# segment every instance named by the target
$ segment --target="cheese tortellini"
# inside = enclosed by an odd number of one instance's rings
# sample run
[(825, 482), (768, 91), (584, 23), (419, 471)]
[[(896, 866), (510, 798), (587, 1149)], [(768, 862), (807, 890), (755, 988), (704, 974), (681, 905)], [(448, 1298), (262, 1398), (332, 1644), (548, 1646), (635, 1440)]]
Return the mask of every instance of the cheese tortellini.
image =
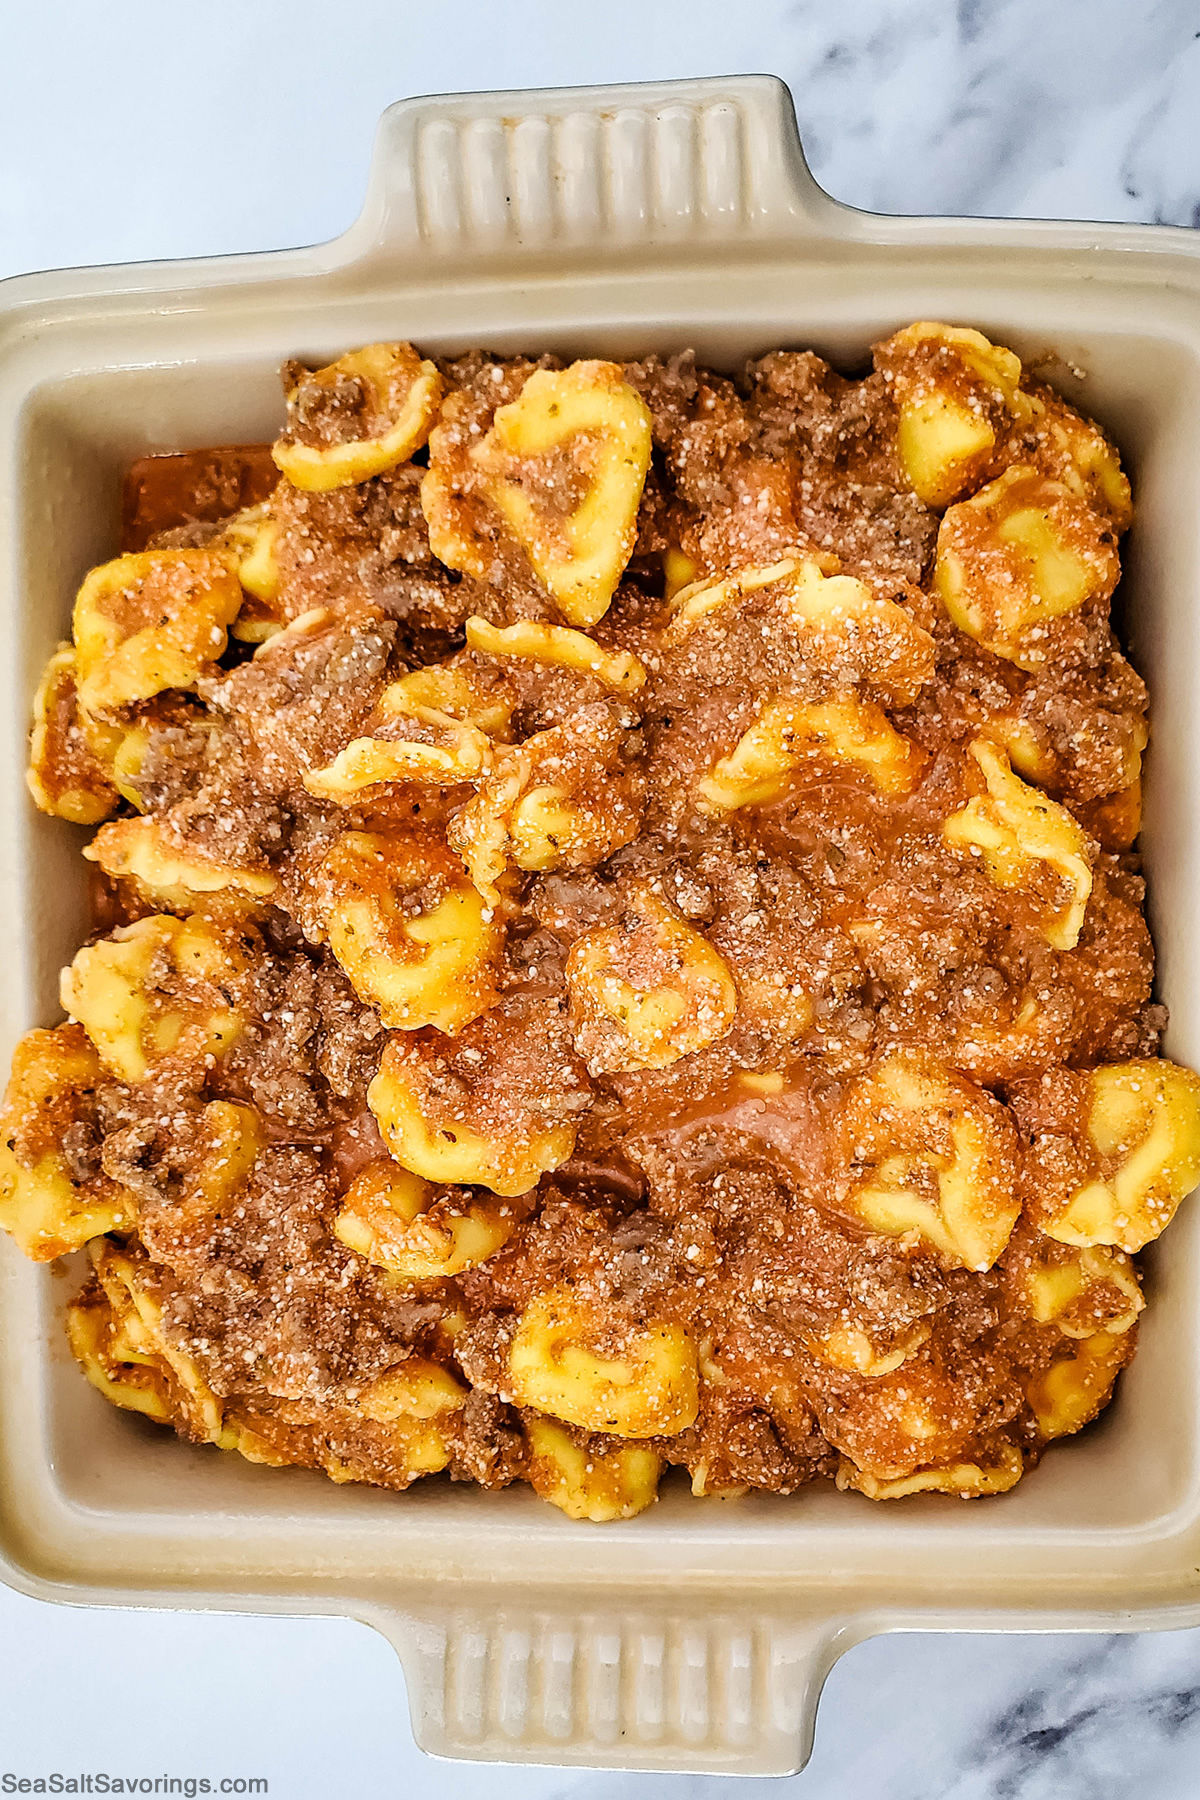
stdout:
[(1090, 1071), (1056, 1070), (1043, 1081), (1015, 1084), (1012, 1102), (1029, 1137), (1028, 1203), (1041, 1231), (1058, 1242), (1082, 1247), (1113, 1246), (1133, 1254), (1159, 1235), (1200, 1178), (1200, 1076), (1165, 1059), (1140, 1059), (1098, 1066)]
[(703, 809), (718, 815), (769, 803), (784, 794), (796, 773), (808, 767), (815, 773), (833, 768), (858, 774), (883, 795), (911, 792), (926, 760), (917, 746), (896, 731), (881, 708), (848, 696), (820, 703), (769, 700), (731, 753), (720, 760), (698, 786)]
[(1002, 1253), (1018, 1217), (1016, 1132), (1004, 1109), (988, 1094), (920, 1053), (895, 1051), (855, 1084), (848, 1097), (845, 1116), (845, 1205), (873, 1231), (895, 1236), (913, 1233), (957, 1266), (978, 1271), (989, 1269)]
[(1068, 1247), (1040, 1234), (1022, 1283), (1031, 1318), (1040, 1325), (1052, 1324), (1067, 1338), (1084, 1339), (1101, 1330), (1116, 1338), (1133, 1328), (1144, 1306), (1137, 1269), (1125, 1252), (1109, 1246)]
[(30, 793), (41, 811), (79, 825), (93, 824), (109, 816), (120, 798), (115, 783), (92, 745), (77, 706), (76, 658), (71, 645), (60, 645), (45, 668), (35, 697), (27, 780)]
[(1118, 1373), (1128, 1360), (1133, 1348), (1127, 1336), (1102, 1330), (1079, 1340), (1073, 1354), (1056, 1362), (1029, 1383), (1027, 1397), (1043, 1439), (1052, 1440), (1076, 1432), (1096, 1416), (1108, 1400)]
[(919, 320), (876, 348), (876, 364), (891, 382), (898, 408), (897, 451), (902, 470), (916, 495), (926, 506), (943, 509), (978, 482), (985, 472), (999, 436), (1014, 419), (1029, 419), (1036, 407), (1021, 390), (1022, 364), (1010, 349), (992, 343), (978, 330)]
[(246, 961), (235, 936), (198, 915), (186, 919), (155, 914), (118, 929), (111, 936), (81, 950), (63, 974), (61, 992), (63, 1008), (82, 1025), (106, 1069), (129, 1083), (140, 1083), (164, 1060), (184, 1062), (220, 1057), (232, 1044), (244, 1024), (226, 989), (230, 977), (239, 974)]
[(355, 832), (341, 836), (325, 861), (324, 872), (330, 895), (326, 918), (330, 946), (362, 999), (376, 1006), (385, 1025), (398, 1031), (430, 1026), (454, 1034), (486, 1010), (495, 998), (494, 971), (501, 936), (500, 927), (455, 858), (446, 849), (420, 839)]
[(418, 1420), (437, 1419), (461, 1410), (466, 1402), (468, 1392), (449, 1370), (425, 1357), (413, 1356), (376, 1379), (357, 1397), (356, 1408), (365, 1417), (379, 1423), (390, 1423), (402, 1417)]
[(276, 552), (279, 527), (268, 501), (243, 510), (228, 521), (218, 541), (218, 547), (228, 550), (233, 556), (237, 575), (244, 594), (242, 605), (231, 626), (231, 634), (240, 642), (256, 645), (267, 641), (283, 627), (284, 619), (279, 610), (281, 578)]
[(512, 716), (519, 700), (516, 691), (500, 671), (483, 666), (472, 656), (460, 653), (446, 662), (413, 669), (390, 685), (381, 700), (381, 710), (391, 718), (421, 717), (422, 708), (475, 727), (489, 739), (501, 742), (510, 741)]
[[(635, 544), (638, 510), (652, 450), (650, 411), (614, 363), (582, 360), (561, 371), (539, 369), (530, 374), (517, 398), (496, 410), (489, 433), (469, 451), (467, 477), (481, 490), (569, 624), (584, 627), (594, 624), (606, 611)], [(422, 500), (433, 550), (448, 566), (486, 580), (488, 564), (442, 456), (441, 427), (431, 439), (431, 465), (423, 483)]]
[(695, 1420), (700, 1402), (696, 1345), (683, 1327), (671, 1322), (630, 1323), (615, 1333), (611, 1322), (593, 1319), (569, 1288), (558, 1288), (534, 1298), (520, 1315), (509, 1356), (509, 1378), (518, 1403), (588, 1431), (634, 1438), (672, 1436), (688, 1428)]
[(920, 1351), (931, 1335), (927, 1322), (920, 1321), (896, 1335), (886, 1349), (879, 1348), (866, 1330), (854, 1325), (839, 1326), (810, 1339), (810, 1347), (819, 1359), (844, 1372), (876, 1378), (891, 1374)]
[(370, 1164), (355, 1180), (344, 1198), (334, 1228), (341, 1242), (402, 1281), (415, 1282), (450, 1278), (487, 1260), (507, 1242), (517, 1225), (516, 1213), (503, 1201), (473, 1192), (439, 1189), (417, 1175), (389, 1161)]
[(720, 1040), (729, 1031), (737, 1011), (737, 989), (729, 966), (711, 944), (645, 885), (631, 895), (622, 924), (585, 933), (572, 948), (566, 964), (575, 1042), (592, 1073), (665, 1067)]
[(664, 642), (671, 648), (685, 645), (696, 631), (723, 630), (736, 615), (760, 609), (783, 622), (804, 648), (811, 663), (844, 689), (861, 682), (887, 704), (909, 705), (932, 676), (935, 658), (933, 639), (899, 602), (875, 591), (859, 578), (829, 571), (828, 566), (808, 558), (787, 557), (774, 564), (748, 567), (728, 576), (701, 579), (675, 594)]
[(71, 1130), (86, 1118), (95, 1089), (106, 1077), (97, 1053), (78, 1024), (50, 1030), (35, 1029), (20, 1040), (13, 1054), (12, 1070), (0, 1119), (0, 1227), (9, 1232), (26, 1255), (37, 1261), (50, 1260), (77, 1248), (96, 1236), (129, 1227), (133, 1214), (132, 1200), (87, 1159), (64, 1148)]
[(1054, 653), (1053, 623), (1092, 601), (1107, 601), (1120, 574), (1115, 535), (1108, 516), (1098, 513), (1062, 483), (1050, 480), (1033, 467), (1018, 465), (946, 513), (939, 532), (935, 584), (939, 596), (954, 624), (995, 654), (1029, 671), (1041, 668)]
[(632, 1444), (601, 1448), (581, 1445), (564, 1427), (547, 1418), (531, 1417), (524, 1423), (529, 1446), (529, 1481), (537, 1493), (571, 1518), (599, 1522), (631, 1518), (656, 1501), (663, 1460), (650, 1448)]
[(536, 733), (519, 745), (496, 751), (475, 796), (453, 817), (446, 836), (461, 856), (473, 882), (494, 906), (501, 902), (501, 882), (511, 864), (527, 872), (596, 867), (638, 834), (646, 785), (637, 761), (632, 718), (619, 705), (603, 702), (578, 708), (563, 724)]
[(189, 911), (204, 897), (222, 895), (254, 902), (270, 898), (279, 883), (270, 871), (246, 869), (181, 852), (166, 837), (158, 820), (148, 816), (116, 821), (103, 827), (83, 853), (109, 876), (132, 882), (139, 893), (154, 903)]
[(164, 1328), (162, 1306), (153, 1291), (151, 1265), (103, 1241), (90, 1251), (96, 1282), (73, 1303), (68, 1313), (68, 1337), (89, 1381), (112, 1403), (160, 1422), (174, 1422), (195, 1440), (217, 1444), (223, 1442), (224, 1408), (193, 1358), (173, 1342)]
[(575, 1145), (576, 1129), (572, 1123), (547, 1120), (543, 1111), (513, 1093), (503, 1111), (479, 1100), (466, 1083), (449, 1076), (436, 1053), (421, 1045), (408, 1046), (394, 1037), (386, 1047), (378, 1073), (368, 1088), (368, 1102), (391, 1153), (402, 1168), (432, 1183), (478, 1185), (508, 1198), (532, 1191), (542, 1174), (566, 1161)]
[(75, 604), (73, 630), (79, 703), (89, 713), (115, 711), (170, 689), (191, 689), (202, 672), (219, 658), (226, 648), (228, 629), (243, 602), (233, 558), (209, 549), (162, 549), (124, 555), (91, 571), (80, 588)]
[(499, 627), (480, 617), (472, 617), (465, 622), (468, 648), (494, 657), (510, 657), (590, 675), (619, 694), (632, 694), (646, 682), (646, 666), (630, 651), (606, 650), (584, 632), (566, 627), (549, 625), (530, 620)]
[(327, 766), (304, 774), (304, 785), (311, 794), (349, 807), (371, 799), (373, 790), (391, 784), (428, 784), (440, 788), (479, 781), (490, 766), (493, 741), (506, 742), (517, 696), (499, 673), (493, 678), (465, 657), (459, 657), (446, 664), (413, 670), (388, 685), (365, 726), (366, 735), (353, 739)]
[(1133, 514), (1130, 484), (1122, 469), (1118, 453), (1098, 425), (1076, 413), (1048, 389), (1040, 397), (1042, 410), (1039, 422), (1037, 465), (1099, 512), (1108, 514), (1116, 531), (1123, 532), (1131, 522)]
[(843, 1459), (836, 1475), (837, 1487), (843, 1491), (854, 1490), (873, 1500), (899, 1500), (923, 1493), (938, 1493), (970, 1498), (1006, 1492), (1015, 1486), (1024, 1473), (1024, 1458), (1016, 1445), (1006, 1444), (998, 1447), (995, 1461), (985, 1465), (969, 1461), (951, 1463), (938, 1468), (923, 1468), (903, 1477), (885, 1478), (859, 1468), (850, 1459)]
[(983, 773), (987, 793), (976, 796), (944, 822), (942, 837), (953, 849), (978, 856), (990, 881), (999, 887), (1026, 890), (1040, 907), (1045, 939), (1055, 950), (1071, 950), (1078, 942), (1092, 888), (1094, 845), (1068, 810), (1015, 776), (1004, 753), (982, 738), (970, 746), (970, 754)]
[(475, 781), (488, 765), (491, 747), (487, 733), (469, 719), (460, 717), (414, 698), (411, 678), (404, 678), (386, 689), (372, 718), (366, 722), (369, 734), (353, 739), (328, 765), (303, 775), (304, 787), (315, 796), (353, 807), (383, 784), (429, 783), (440, 787)]
[(293, 486), (310, 491), (322, 492), (367, 481), (406, 461), (426, 440), (435, 421), (444, 383), (434, 364), (422, 360), (407, 342), (374, 343), (346, 354), (322, 368), (303, 375), (288, 395), (288, 428), (271, 450), (277, 466)]

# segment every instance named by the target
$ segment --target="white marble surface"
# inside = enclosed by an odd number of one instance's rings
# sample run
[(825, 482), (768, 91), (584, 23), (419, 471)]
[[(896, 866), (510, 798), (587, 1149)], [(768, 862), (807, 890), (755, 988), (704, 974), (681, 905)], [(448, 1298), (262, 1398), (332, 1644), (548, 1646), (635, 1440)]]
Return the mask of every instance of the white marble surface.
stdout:
[(1200, 12), (1194, 0), (722, 0), (615, 0), (593, 7), (548, 0), (433, 0), (342, 0), (335, 13), (317, 0), (108, 0), (45, 0), (41, 6), (4, 9), (8, 66), (0, 117), (0, 274), (48, 266), (284, 246), (334, 236), (358, 211), (376, 116), (398, 96), (454, 90), (770, 70), (790, 81), (813, 169), (838, 198), (879, 210), (989, 213), (1196, 223), (1200, 202)]
[[(210, 0), (188, 8), (174, 0), (48, 0), (5, 12), (6, 72), (0, 116), (0, 275), (49, 266), (272, 247), (333, 236), (358, 210), (375, 117), (391, 99), (423, 92), (755, 70), (780, 72), (792, 85), (813, 169), (835, 195), (866, 208), (1200, 222), (1200, 6), (1191, 0), (767, 0), (612, 0), (587, 9), (553, 0), (424, 0)], [(287, 1800), (422, 1792), (423, 1800), (478, 1800), (735, 1799), (767, 1784), (425, 1764), (411, 1744), (398, 1665), (384, 1641), (349, 1623), (54, 1610), (0, 1588), (0, 1777), (102, 1769), (129, 1775), (263, 1776)], [(863, 1645), (843, 1660), (827, 1684), (810, 1768), (768, 1791), (810, 1800), (867, 1794), (882, 1800), (1190, 1800), (1200, 1789), (1200, 1632), (1137, 1638), (892, 1638)]]

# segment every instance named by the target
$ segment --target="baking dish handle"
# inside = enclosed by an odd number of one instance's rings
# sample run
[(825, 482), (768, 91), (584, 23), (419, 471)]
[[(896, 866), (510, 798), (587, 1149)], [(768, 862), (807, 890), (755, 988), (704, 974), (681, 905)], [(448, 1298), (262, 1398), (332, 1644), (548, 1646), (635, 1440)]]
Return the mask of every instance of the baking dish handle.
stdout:
[(395, 1644), (405, 1670), (415, 1739), (424, 1751), (448, 1758), (696, 1773), (767, 1775), (794, 1773), (809, 1759), (819, 1692), (831, 1665), (853, 1639), (832, 1621), (790, 1621), (743, 1604), (736, 1614), (694, 1604), (685, 1612), (606, 1604), (584, 1612), (520, 1602), (505, 1606), (492, 1597), (485, 1602), (365, 1610), (360, 1614)]
[(520, 251), (527, 267), (530, 251), (603, 255), (663, 241), (699, 245), (848, 236), (858, 215), (833, 201), (816, 184), (804, 161), (791, 94), (775, 76), (747, 76), (619, 86), (463, 95), (403, 101), (386, 110), (379, 125), (365, 210), (339, 248), (353, 262), (431, 257), (486, 262)]

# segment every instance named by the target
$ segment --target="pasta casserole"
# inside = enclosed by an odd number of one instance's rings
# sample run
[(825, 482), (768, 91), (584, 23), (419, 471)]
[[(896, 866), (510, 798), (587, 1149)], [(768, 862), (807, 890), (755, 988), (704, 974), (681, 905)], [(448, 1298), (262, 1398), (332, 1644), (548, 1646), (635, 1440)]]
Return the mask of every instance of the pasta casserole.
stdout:
[(0, 1224), (38, 1261), (86, 1249), (90, 1272), (67, 1312), (70, 1344), (88, 1379), (112, 1403), (232, 1455), (399, 1490), (437, 1472), (493, 1489), (520, 1480), (575, 1519), (633, 1517), (675, 1467), (698, 1496), (793, 1492), (818, 1477), (873, 1499), (1000, 1494), (1102, 1410), (1133, 1351), (1144, 1301), (1137, 1259), (1200, 1177), (1200, 1078), (1165, 1058), (1136, 851), (1147, 698), (1109, 619), (1132, 496), (1113, 444), (1008, 350), (966, 327), (918, 321), (875, 347), (872, 372), (849, 380), (811, 352), (772, 351), (730, 379), (693, 359), (428, 358), (407, 343), (372, 343), (319, 368), (285, 366), (286, 421), (275, 445), (147, 459), (131, 472), (122, 554), (87, 574), (36, 697), (28, 785), (41, 811), (91, 831), (95, 930), (61, 977), (65, 1020), (17, 1044), (0, 1133)]

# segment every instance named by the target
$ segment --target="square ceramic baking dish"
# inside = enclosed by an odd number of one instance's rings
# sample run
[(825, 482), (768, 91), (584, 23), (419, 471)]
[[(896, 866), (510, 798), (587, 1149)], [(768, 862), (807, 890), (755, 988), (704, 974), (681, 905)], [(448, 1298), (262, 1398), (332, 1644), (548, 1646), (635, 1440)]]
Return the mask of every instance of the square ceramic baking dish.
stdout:
[[(1140, 501), (1124, 581), (1129, 640), (1152, 690), (1154, 727), (1144, 841), (1172, 1056), (1200, 1064), (1200, 934), (1193, 925), (1200, 766), (1200, 238), (1168, 229), (878, 218), (835, 205), (806, 171), (787, 89), (768, 77), (628, 88), (472, 96), (401, 103), (383, 117), (365, 213), (344, 238), (318, 250), (18, 278), (0, 292), (0, 680), (4, 680), (1, 871), (7, 950), (0, 963), (4, 1058), (20, 1030), (57, 1017), (56, 976), (84, 931), (84, 869), (69, 830), (34, 813), (22, 781), (29, 698), (86, 567), (115, 553), (121, 469), (144, 453), (272, 437), (282, 414), (277, 369), (287, 355), (320, 360), (375, 337), (409, 337), (430, 352), (470, 347), (624, 356), (686, 348), (726, 369), (772, 346), (812, 346), (850, 370), (873, 340), (918, 317), (969, 322), (1016, 348), (1116, 435)], [(661, 1503), (634, 1521), (603, 1528), (569, 1521), (523, 1488), (493, 1495), (430, 1480), (400, 1498), (191, 1447), (108, 1406), (78, 1376), (62, 1338), (67, 1281), (0, 1246), (0, 1533), (7, 1581), (35, 1596), (77, 1601), (352, 1615), (377, 1625), (400, 1650), (420, 1744), (447, 1756), (635, 1768), (760, 1773), (792, 1771), (806, 1758), (820, 1682), (842, 1648), (886, 1628), (1130, 1629), (1200, 1622), (1200, 1209), (1192, 1203), (1149, 1259), (1152, 1298), (1137, 1359), (1101, 1425), (1057, 1449), (1012, 1494), (969, 1506), (927, 1496), (887, 1506), (829, 1490), (701, 1504), (668, 1482)]]

